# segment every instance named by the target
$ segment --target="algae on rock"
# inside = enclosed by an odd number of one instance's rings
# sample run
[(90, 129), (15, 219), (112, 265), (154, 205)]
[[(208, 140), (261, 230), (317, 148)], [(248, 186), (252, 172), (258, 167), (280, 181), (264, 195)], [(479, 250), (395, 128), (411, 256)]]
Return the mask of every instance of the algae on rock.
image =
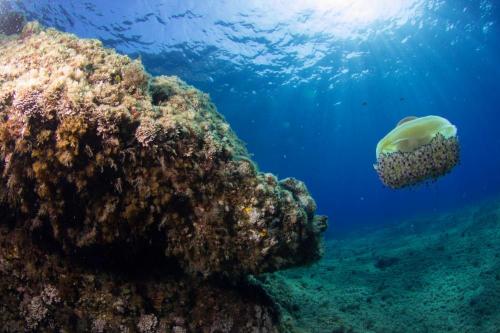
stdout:
[(153, 243), (163, 248), (167, 256), (175, 257), (186, 270), (195, 273), (237, 275), (269, 271), (305, 262), (318, 252), (319, 236), (313, 225), (315, 207), (306, 189), (300, 198), (270, 175), (258, 172), (245, 149), (206, 95), (176, 78), (163, 76), (150, 79), (139, 62), (104, 48), (98, 40), (85, 40), (51, 29), (42, 29), (34, 23), (28, 23), (20, 36), (0, 41), (0, 157), (4, 162), (1, 166), (0, 199), (22, 214), (26, 225), (31, 230), (50, 228), (53, 235), (68, 251), (96, 247), (119, 247), (130, 250), (132, 244)]
[(181, 273), (169, 274), (162, 266), (151, 269), (145, 266), (152, 263), (151, 259), (139, 263), (133, 260), (128, 263), (136, 265), (133, 271), (118, 268), (104, 269), (91, 262), (76, 261), (48, 249), (38, 242), (34, 244), (28, 231), (0, 224), (0, 332), (138, 332), (142, 333), (179, 332), (230, 332), (278, 332), (279, 315), (271, 299), (255, 285), (219, 285), (188, 276)]
[(24, 325), (33, 330), (50, 331), (54, 328), (80, 331), (127, 330), (144, 332), (164, 329), (177, 332), (204, 331), (272, 332), (278, 329), (279, 317), (270, 299), (244, 283), (246, 276), (306, 263), (320, 257), (320, 237), (326, 226), (326, 218), (314, 214), (316, 206), (303, 183), (291, 178), (280, 182), (272, 175), (259, 172), (245, 149), (206, 95), (175, 77), (150, 77), (139, 62), (105, 48), (96, 40), (84, 40), (31, 22), (17, 35), (0, 37), (0, 214), (0, 317), (13, 332)]

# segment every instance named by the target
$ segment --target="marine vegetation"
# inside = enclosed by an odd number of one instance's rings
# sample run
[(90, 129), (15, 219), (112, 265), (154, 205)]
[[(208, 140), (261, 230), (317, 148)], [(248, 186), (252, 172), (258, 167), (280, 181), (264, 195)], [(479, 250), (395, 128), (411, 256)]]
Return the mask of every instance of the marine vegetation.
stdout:
[[(307, 263), (320, 257), (320, 235), (326, 228), (326, 217), (315, 216), (316, 205), (302, 182), (292, 178), (281, 181), (271, 174), (259, 172), (242, 144), (205, 94), (174, 77), (149, 77), (139, 61), (104, 48), (98, 40), (86, 40), (29, 22), (20, 33), (0, 38), (0, 198), (4, 217), (1, 236), (0, 273), (5, 282), (0, 285), (1, 320), (15, 327), (23, 321), (33, 328), (65, 328), (70, 331), (88, 323), (105, 328), (120, 323), (133, 329), (148, 327), (185, 330), (206, 329), (217, 316), (201, 309), (197, 312), (189, 296), (204, 291), (208, 294), (221, 295), (214, 310), (241, 307), (245, 317), (224, 319), (231, 328), (242, 332), (275, 327), (269, 316), (271, 307), (255, 310), (262, 297), (247, 303), (238, 303), (237, 291), (219, 291), (224, 284), (239, 285), (247, 276)], [(178, 275), (175, 279), (164, 278), (156, 282), (156, 290), (168, 289), (151, 296), (132, 281), (124, 280), (113, 272), (117, 265), (121, 272), (136, 272), (139, 261), (142, 272), (159, 271)], [(166, 305), (177, 288), (182, 295), (177, 318), (173, 308)], [(117, 298), (105, 294), (123, 295), (123, 288), (128, 289), (125, 305), (116, 305)], [(82, 284), (74, 282), (71, 271), (85, 277)], [(52, 246), (40, 249), (35, 245), (37, 238)], [(45, 272), (35, 279), (37, 268)], [(17, 280), (18, 274), (29, 278)], [(248, 325), (241, 322), (252, 317)]]
[(459, 145), (456, 127), (444, 118), (435, 116), (419, 117), (407, 117), (401, 120), (394, 129), (378, 142), (376, 149), (377, 162), (374, 167), (383, 183), (388, 187), (396, 189), (414, 185), (429, 180), (433, 180), (448, 173), (459, 161)]

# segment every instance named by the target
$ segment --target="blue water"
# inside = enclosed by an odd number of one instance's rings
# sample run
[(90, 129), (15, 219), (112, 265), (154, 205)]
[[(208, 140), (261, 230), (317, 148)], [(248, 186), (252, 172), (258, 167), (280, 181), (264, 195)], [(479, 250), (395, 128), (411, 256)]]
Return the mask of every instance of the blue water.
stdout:
[[(211, 1), (122, 0), (118, 1), (22, 0), (13, 5), (44, 24), (85, 37), (100, 38), (105, 45), (142, 60), (150, 74), (176, 75), (208, 93), (236, 132), (245, 142), (262, 171), (275, 173), (281, 178), (291, 176), (304, 180), (318, 203), (318, 212), (330, 216), (329, 237), (367, 225), (371, 226), (412, 216), (454, 209), (500, 193), (500, 9), (495, 0), (395, 0), (247, 1), (241, 0)], [(373, 169), (376, 143), (406, 115), (422, 116), (429, 114), (443, 115), (457, 126), (461, 145), (461, 164), (450, 174), (432, 184), (398, 191), (384, 188)]]

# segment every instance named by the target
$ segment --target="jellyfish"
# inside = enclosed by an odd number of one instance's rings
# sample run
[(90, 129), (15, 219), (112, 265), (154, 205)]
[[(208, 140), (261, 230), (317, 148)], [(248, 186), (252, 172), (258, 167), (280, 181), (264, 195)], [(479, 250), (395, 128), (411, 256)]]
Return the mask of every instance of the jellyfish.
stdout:
[(451, 171), (459, 163), (459, 145), (456, 127), (443, 117), (432, 116), (416, 117), (412, 116), (403, 118), (394, 129), (378, 142), (376, 149), (376, 156), (377, 162), (374, 166), (382, 183), (391, 188), (398, 189), (437, 179)]

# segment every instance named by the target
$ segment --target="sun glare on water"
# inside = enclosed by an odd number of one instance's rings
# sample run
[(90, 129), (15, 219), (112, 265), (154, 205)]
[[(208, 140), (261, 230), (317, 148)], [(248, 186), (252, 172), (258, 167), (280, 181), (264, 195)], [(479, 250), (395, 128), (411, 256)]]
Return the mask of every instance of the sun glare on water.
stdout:
[[(409, 15), (416, 9), (419, 1), (411, 0), (347, 0), (322, 0), (318, 1), (315, 1), (313, 5), (317, 10), (328, 11), (338, 14), (339, 20), (345, 22), (349, 22), (353, 24), (357, 24), (364, 25), (373, 23), (377, 21), (382, 21)], [(304, 4), (310, 1), (302, 1)]]
[(380, 24), (382, 28), (388, 28), (400, 26), (421, 15), (424, 7), (425, 0), (318, 0), (314, 1), (310, 0), (298, 0), (288, 2), (288, 8), (298, 13), (311, 12), (311, 19), (324, 28), (322, 32), (330, 32), (338, 37), (345, 38), (353, 37), (363, 30), (368, 29), (376, 24)]

